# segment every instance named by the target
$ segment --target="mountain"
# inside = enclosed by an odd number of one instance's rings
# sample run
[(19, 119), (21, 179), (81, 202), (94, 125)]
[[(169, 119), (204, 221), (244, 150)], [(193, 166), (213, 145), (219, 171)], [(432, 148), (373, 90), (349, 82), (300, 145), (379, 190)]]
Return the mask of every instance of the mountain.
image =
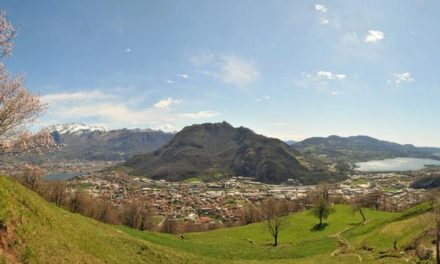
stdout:
[(0, 176), (0, 263), (207, 263), (194, 255), (185, 252), (146, 241), (142, 241), (137, 238), (121, 232), (114, 226), (101, 223), (89, 218), (63, 210), (46, 201), (37, 194), (25, 188), (11, 178)]
[(146, 176), (155, 179), (164, 179), (172, 181), (177, 181), (195, 177), (201, 178), (206, 180), (236, 175), (254, 177), (259, 181), (267, 183), (281, 183), (293, 179), (305, 184), (331, 180), (343, 177), (337, 173), (330, 173), (326, 164), (316, 159), (309, 158), (280, 140), (259, 135), (247, 128), (241, 127), (235, 128), (224, 121), (223, 123), (208, 123), (186, 127), (176, 134), (171, 141), (154, 152), (134, 156), (123, 165), (129, 168), (132, 174)]
[(89, 126), (82, 124), (73, 124), (56, 125), (48, 128), (52, 133), (53, 139), (63, 146), (61, 151), (51, 154), (55, 157), (69, 159), (102, 160), (125, 160), (136, 154), (149, 152), (158, 149), (160, 146), (169, 142), (174, 134), (156, 130), (148, 129), (126, 129), (108, 130), (103, 127), (93, 126)]
[(295, 144), (295, 148), (307, 154), (324, 155), (334, 160), (342, 160), (352, 162), (358, 162), (376, 159), (381, 159), (399, 157), (434, 158), (435, 159), (439, 159), (440, 148), (431, 148), (417, 147), (408, 144), (404, 145), (381, 140), (366, 136), (354, 136), (348, 137), (330, 136), (328, 137), (315, 137), (309, 138)]
[(106, 127), (102, 126), (96, 126), (88, 125), (80, 123), (67, 123), (63, 124), (57, 124), (46, 128), (50, 131), (56, 131), (61, 134), (77, 134), (77, 135), (85, 133), (89, 133), (95, 131), (106, 131), (107, 129)]

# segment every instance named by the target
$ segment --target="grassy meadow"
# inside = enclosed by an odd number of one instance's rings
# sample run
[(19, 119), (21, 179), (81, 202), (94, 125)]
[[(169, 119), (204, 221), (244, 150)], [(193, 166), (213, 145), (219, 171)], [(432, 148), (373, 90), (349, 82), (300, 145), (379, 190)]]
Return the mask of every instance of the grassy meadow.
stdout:
[[(429, 205), (423, 204), (400, 213), (394, 213), (365, 209), (366, 222), (362, 223), (362, 217), (357, 213), (353, 214), (350, 206), (342, 205), (334, 205), (332, 214), (324, 221), (327, 225), (321, 230), (312, 229), (319, 222), (308, 210), (288, 216), (284, 220), (277, 247), (272, 247), (272, 239), (264, 222), (237, 227), (220, 229), (207, 232), (185, 233), (183, 239), (178, 235), (139, 231), (123, 226), (115, 226), (104, 224), (54, 206), (9, 178), (0, 176), (0, 220), (7, 224), (8, 230), (3, 235), (0, 247), (0, 263), (22, 262), (27, 263), (320, 263), (404, 263), (418, 258), (410, 251), (403, 251), (417, 241), (428, 247), (432, 247), (430, 240), (421, 233), (426, 230)], [(397, 251), (393, 249), (396, 240)]]

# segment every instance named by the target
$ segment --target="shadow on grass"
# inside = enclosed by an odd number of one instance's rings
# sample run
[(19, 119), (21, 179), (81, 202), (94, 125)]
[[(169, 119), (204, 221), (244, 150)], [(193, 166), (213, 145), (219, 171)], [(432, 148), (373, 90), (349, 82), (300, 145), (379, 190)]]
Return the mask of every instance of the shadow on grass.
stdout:
[(313, 227), (309, 230), (313, 232), (316, 231), (321, 231), (325, 229), (328, 225), (327, 223), (322, 223), (324, 224), (319, 225), (321, 224), (317, 224), (313, 226)]

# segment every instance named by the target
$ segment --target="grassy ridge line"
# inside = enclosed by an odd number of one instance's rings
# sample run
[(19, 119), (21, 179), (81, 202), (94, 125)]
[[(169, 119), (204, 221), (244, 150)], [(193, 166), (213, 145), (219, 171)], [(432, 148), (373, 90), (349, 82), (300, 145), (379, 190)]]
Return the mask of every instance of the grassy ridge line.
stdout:
[(77, 214), (73, 214), (57, 207), (45, 201), (38, 195), (28, 190), (10, 178), (0, 176), (0, 219), (7, 224), (9, 241), (10, 246), (8, 250), (9, 254), (5, 259), (28, 263), (204, 263), (213, 262), (204, 258), (176, 250), (167, 248), (134, 238), (116, 229), (112, 226), (103, 224)]

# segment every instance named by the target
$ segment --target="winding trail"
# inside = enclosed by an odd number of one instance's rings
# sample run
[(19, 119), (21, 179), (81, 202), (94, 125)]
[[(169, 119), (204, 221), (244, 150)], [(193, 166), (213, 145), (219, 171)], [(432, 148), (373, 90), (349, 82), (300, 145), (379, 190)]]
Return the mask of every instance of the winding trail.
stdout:
[(354, 248), (350, 243), (349, 241), (344, 238), (341, 234), (345, 231), (349, 230), (351, 228), (346, 227), (346, 228), (336, 233), (329, 236), (330, 237), (335, 238), (337, 239), (338, 247), (337, 249), (333, 251), (330, 255), (333, 257), (335, 256), (344, 254), (345, 255), (352, 255), (357, 257), (360, 263), (364, 262), (362, 256), (356, 253), (355, 252)]

